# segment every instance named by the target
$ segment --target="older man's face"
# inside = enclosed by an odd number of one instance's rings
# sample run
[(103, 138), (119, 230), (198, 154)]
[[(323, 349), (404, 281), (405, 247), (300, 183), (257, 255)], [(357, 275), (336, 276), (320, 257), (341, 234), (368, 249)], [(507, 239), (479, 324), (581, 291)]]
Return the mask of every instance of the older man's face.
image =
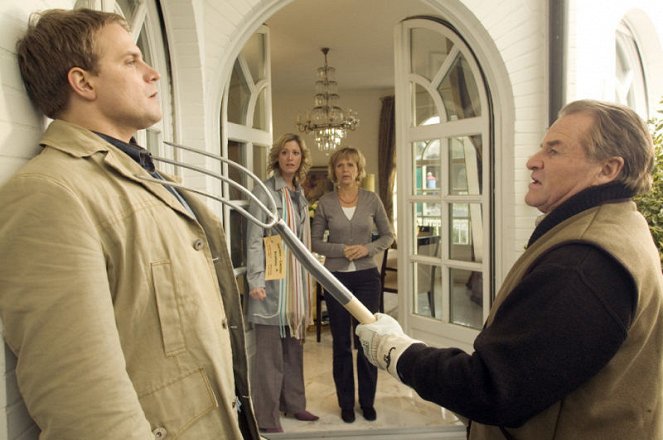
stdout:
[(582, 113), (576, 113), (560, 117), (549, 129), (541, 145), (540, 150), (527, 161), (527, 167), (531, 172), (532, 181), (529, 185), (525, 200), (528, 205), (538, 208), (542, 213), (548, 213), (575, 194), (587, 188), (601, 183), (600, 178), (602, 164), (588, 159), (580, 142), (593, 124), (592, 116)]

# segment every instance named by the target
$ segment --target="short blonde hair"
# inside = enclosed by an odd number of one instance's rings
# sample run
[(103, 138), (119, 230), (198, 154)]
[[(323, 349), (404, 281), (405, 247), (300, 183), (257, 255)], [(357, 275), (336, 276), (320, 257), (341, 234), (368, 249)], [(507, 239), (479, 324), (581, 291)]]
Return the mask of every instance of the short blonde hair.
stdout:
[(339, 161), (343, 159), (353, 161), (357, 166), (358, 174), (356, 179), (360, 184), (366, 175), (365, 167), (366, 163), (364, 155), (357, 149), (350, 147), (344, 147), (334, 152), (331, 156), (328, 165), (328, 177), (334, 184), (338, 183), (335, 173), (335, 167)]
[(269, 158), (268, 171), (280, 172), (279, 161), (279, 155), (285, 144), (291, 141), (297, 142), (302, 155), (302, 159), (299, 168), (295, 174), (295, 181), (301, 184), (305, 181), (308, 172), (311, 166), (311, 161), (310, 152), (303, 139), (299, 135), (291, 133), (286, 133), (279, 138), (272, 146), (269, 153)]

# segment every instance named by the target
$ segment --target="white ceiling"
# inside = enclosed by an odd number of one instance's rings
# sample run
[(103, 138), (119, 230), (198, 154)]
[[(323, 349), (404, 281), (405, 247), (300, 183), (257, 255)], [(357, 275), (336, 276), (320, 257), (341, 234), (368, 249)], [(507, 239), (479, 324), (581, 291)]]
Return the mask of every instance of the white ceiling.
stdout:
[(274, 90), (299, 92), (314, 91), (316, 68), (323, 65), (324, 57), (319, 49), (329, 46), (328, 64), (336, 68), (336, 78), (340, 95), (345, 90), (394, 87), (394, 47), (393, 40), (394, 26), (405, 17), (432, 13), (432, 9), (420, 0), (295, 0), (277, 12), (266, 22), (270, 30), (271, 51), (272, 85)]

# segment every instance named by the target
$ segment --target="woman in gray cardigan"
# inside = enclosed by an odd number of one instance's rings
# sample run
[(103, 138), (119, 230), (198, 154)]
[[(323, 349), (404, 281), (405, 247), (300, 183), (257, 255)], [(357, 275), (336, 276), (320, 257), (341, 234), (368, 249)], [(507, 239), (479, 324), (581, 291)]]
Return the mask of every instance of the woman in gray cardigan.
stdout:
[[(256, 345), (251, 382), (256, 418), (261, 432), (281, 432), (280, 411), (287, 413), (302, 421), (314, 421), (319, 418), (307, 411), (303, 373), (303, 341), (307, 324), (311, 321), (310, 304), (311, 282), (309, 275), (291, 253), (280, 242), (280, 236), (270, 230), (264, 230), (250, 221), (247, 227), (247, 280), (249, 288), (248, 321), (254, 324)], [(310, 228), (307, 202), (300, 184), (310, 167), (309, 150), (297, 134), (285, 134), (271, 148), (269, 158), (269, 169), (274, 173), (265, 183), (274, 199), (280, 216), (304, 244), (310, 247)], [(281, 275), (276, 275), (266, 269), (265, 252), (265, 240), (284, 250), (281, 259), (284, 269)], [(250, 213), (265, 222), (265, 214), (252, 203)], [(264, 190), (257, 186), (253, 193), (266, 205), (267, 196)]]
[[(365, 175), (365, 159), (361, 152), (353, 148), (344, 148), (337, 151), (331, 156), (328, 167), (329, 178), (334, 182), (336, 190), (326, 194), (319, 199), (312, 227), (312, 243), (314, 251), (325, 256), (325, 266), (372, 312), (378, 312), (381, 289), (380, 276), (373, 257), (388, 248), (394, 240), (393, 232), (381, 200), (374, 193), (360, 189), (360, 183)], [(345, 309), (333, 299), (326, 300), (333, 341), (333, 374), (342, 420), (351, 424), (355, 419), (354, 408), (355, 390), (351, 343), (353, 337), (356, 348), (360, 347), (353, 328), (358, 324)], [(376, 419), (374, 404), (377, 380), (377, 369), (367, 361), (362, 350), (357, 351), (357, 370), (359, 403), (365, 419), (371, 421)], [(372, 241), (375, 226), (379, 237)], [(327, 229), (329, 233), (326, 243), (322, 238)]]

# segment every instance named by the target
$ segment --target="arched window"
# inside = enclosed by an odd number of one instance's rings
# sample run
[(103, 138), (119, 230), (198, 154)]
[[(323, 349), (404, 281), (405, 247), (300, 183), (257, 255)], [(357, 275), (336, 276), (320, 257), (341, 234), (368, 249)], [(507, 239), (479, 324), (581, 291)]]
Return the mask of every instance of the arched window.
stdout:
[(629, 25), (623, 20), (619, 25), (616, 31), (615, 94), (615, 101), (628, 106), (635, 110), (643, 119), (648, 119), (648, 112), (647, 89), (641, 55), (636, 39)]
[(407, 308), (409, 327), (424, 332), (446, 333), (452, 338), (470, 343), (483, 324), (493, 295), (491, 279), (492, 247), (491, 223), (492, 201), (491, 173), (492, 141), (491, 131), (492, 111), (483, 74), (470, 48), (453, 28), (440, 20), (416, 18), (403, 21), (397, 29), (400, 51), (397, 57), (396, 101), (402, 103), (397, 110), (397, 123), (401, 134), (398, 139), (399, 199), (399, 269), (405, 259), (405, 291), (410, 295)]
[[(222, 142), (221, 155), (242, 165), (264, 180), (267, 176), (267, 155), (272, 142), (270, 69), (269, 58), (269, 32), (267, 27), (261, 26), (247, 41), (234, 63), (230, 79), (226, 85), (221, 110), (221, 136)], [(245, 236), (247, 220), (233, 209), (225, 207), (224, 218), (224, 226), (227, 232), (232, 260), (236, 273), (240, 290), (246, 289), (244, 275), (246, 268), (246, 249)], [(225, 167), (224, 172), (228, 177), (250, 189), (253, 183), (246, 175), (234, 169)], [(238, 205), (246, 208), (248, 204), (247, 198), (235, 189), (226, 184), (224, 188), (224, 194)]]

